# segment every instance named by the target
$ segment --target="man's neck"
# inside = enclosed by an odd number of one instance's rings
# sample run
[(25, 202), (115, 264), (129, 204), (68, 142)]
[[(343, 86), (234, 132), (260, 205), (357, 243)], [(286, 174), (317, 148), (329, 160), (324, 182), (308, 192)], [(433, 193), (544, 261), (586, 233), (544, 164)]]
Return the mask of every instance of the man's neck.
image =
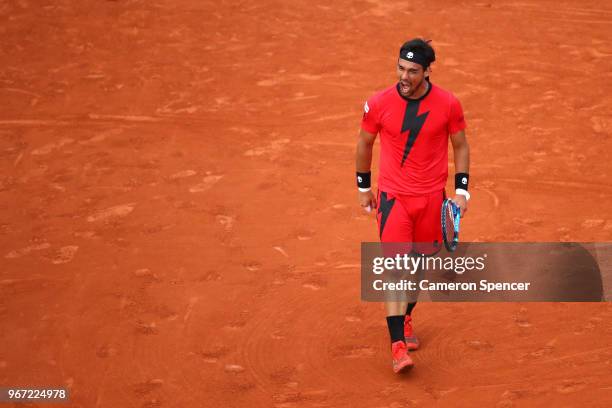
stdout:
[(429, 89), (430, 85), (429, 81), (425, 80), (424, 79), (425, 86), (420, 88), (422, 88), (418, 95), (414, 95), (410, 97), (407, 98), (409, 99), (418, 99), (422, 97), (426, 94)]
[(396, 85), (396, 89), (399, 96), (403, 99), (407, 101), (418, 101), (426, 97), (429, 93), (430, 92), (433, 85), (428, 81), (426, 79), (424, 86), (419, 87), (423, 89), (418, 92), (418, 96), (416, 95), (406, 96), (401, 93), (400, 88), (400, 84), (399, 81)]

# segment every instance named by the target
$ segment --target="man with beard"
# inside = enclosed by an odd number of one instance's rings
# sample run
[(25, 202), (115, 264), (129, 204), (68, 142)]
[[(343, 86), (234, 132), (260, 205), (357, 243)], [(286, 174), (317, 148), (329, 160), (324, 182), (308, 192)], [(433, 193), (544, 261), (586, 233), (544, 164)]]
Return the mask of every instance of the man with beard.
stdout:
[[(414, 243), (411, 250), (417, 253), (429, 255), (435, 254), (442, 244), (440, 215), (448, 173), (448, 139), (452, 143), (455, 165), (455, 193), (453, 200), (460, 208), (462, 217), (467, 209), (469, 170), (469, 149), (464, 130), (466, 126), (461, 105), (454, 95), (430, 82), (431, 65), (435, 60), (435, 53), (428, 41), (417, 38), (403, 44), (400, 50), (397, 66), (398, 83), (373, 95), (365, 104), (356, 155), (357, 182), (359, 190), (359, 203), (365, 210), (376, 209), (379, 235), (381, 242), (393, 242)], [(414, 366), (408, 350), (416, 350), (419, 345), (417, 337), (413, 334), (411, 314), (416, 302), (400, 301), (386, 301), (387, 323), (391, 340), (393, 367), (395, 372)], [(377, 197), (371, 190), (371, 164), (373, 143), (379, 133), (381, 146)]]

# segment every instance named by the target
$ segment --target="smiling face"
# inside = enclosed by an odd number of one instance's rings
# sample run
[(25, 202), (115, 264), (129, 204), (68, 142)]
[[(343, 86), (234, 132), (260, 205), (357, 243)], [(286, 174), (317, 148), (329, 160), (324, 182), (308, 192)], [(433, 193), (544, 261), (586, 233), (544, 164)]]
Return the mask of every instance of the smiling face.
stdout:
[(417, 98), (423, 95), (426, 91), (427, 87), (425, 78), (429, 75), (430, 70), (429, 67), (425, 69), (419, 64), (399, 58), (398, 61), (397, 72), (399, 83), (399, 90), (401, 95), (408, 98)]

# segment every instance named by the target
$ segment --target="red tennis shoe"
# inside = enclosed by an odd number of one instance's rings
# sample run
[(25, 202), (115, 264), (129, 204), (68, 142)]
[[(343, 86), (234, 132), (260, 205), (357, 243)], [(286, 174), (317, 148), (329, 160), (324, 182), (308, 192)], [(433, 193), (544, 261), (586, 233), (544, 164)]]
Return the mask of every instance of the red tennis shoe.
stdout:
[(419, 347), (419, 340), (413, 332), (412, 321), (411, 316), (407, 315), (406, 314), (404, 324), (404, 334), (406, 345), (408, 350), (417, 350)]
[(398, 341), (393, 343), (392, 344), (392, 348), (393, 370), (396, 374), (402, 371), (402, 370), (411, 368), (414, 364), (408, 352), (406, 345), (403, 341)]

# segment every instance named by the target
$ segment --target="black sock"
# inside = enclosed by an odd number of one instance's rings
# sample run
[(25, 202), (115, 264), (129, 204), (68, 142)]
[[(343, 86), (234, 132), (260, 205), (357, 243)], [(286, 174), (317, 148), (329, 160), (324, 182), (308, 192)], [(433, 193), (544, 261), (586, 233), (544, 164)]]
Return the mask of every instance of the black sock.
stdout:
[(412, 312), (412, 311), (416, 305), (416, 302), (411, 302), (413, 303), (408, 303), (406, 311), (406, 315), (410, 316)]
[(404, 323), (405, 315), (399, 316), (387, 316), (386, 318), (390, 336), (392, 343), (399, 341), (405, 341), (404, 334)]

